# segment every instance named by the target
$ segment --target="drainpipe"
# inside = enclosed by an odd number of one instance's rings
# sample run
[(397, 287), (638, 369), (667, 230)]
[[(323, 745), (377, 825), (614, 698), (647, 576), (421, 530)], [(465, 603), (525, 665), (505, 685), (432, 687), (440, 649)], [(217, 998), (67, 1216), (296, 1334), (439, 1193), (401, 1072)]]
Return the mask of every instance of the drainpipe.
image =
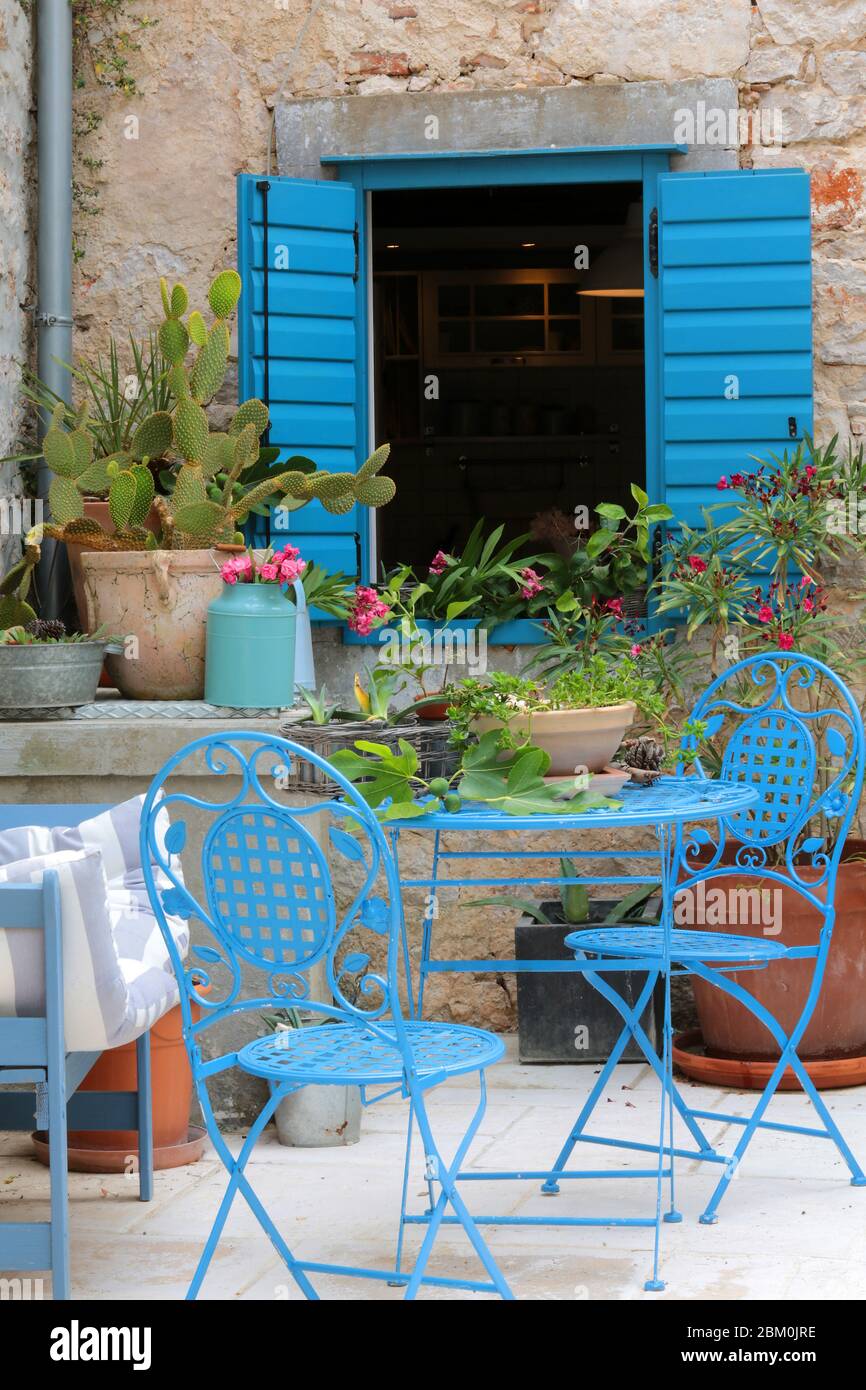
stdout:
[[(37, 96), (38, 186), (37, 259), (37, 370), (39, 377), (68, 402), (71, 398), (71, 376), (55, 359), (70, 363), (72, 351), (72, 12), (69, 0), (38, 0), (37, 11)], [(68, 595), (68, 568), (65, 549), (60, 542), (45, 540), (37, 583), (44, 617), (58, 618)], [(38, 496), (46, 499), (52, 475), (42, 461), (38, 470)], [(44, 435), (48, 421), (42, 418), (39, 429), (40, 438)]]

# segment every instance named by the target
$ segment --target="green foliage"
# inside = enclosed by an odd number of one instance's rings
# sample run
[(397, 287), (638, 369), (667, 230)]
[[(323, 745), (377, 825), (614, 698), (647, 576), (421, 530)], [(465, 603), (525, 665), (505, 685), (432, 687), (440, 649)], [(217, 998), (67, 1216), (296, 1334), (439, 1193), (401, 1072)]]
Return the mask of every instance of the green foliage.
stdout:
[[(159, 408), (135, 420), (135, 428), (127, 430), (119, 446), (93, 471), (81, 420), (70, 431), (63, 428), (62, 406), (46, 447), (59, 476), (78, 487), (80, 478), (105, 485), (118, 534), (93, 541), (100, 549), (120, 549), (129, 538), (138, 546), (152, 544), (137, 535), (156, 493), (138, 466), (161, 461), (155, 471), (167, 500), (157, 499), (162, 548), (208, 547), (234, 538), (252, 511), (261, 514), (281, 502), (289, 511), (317, 498), (331, 512), (347, 511), (356, 505), (382, 505), (394, 496), (394, 481), (377, 476), (389, 449), (382, 445), (356, 476), (317, 470), (313, 461), (299, 457), (280, 465), (277, 450), (260, 444), (269, 422), (267, 406), (255, 397), (239, 405), (226, 432), (211, 432), (205, 406), (222, 387), (227, 365), (229, 341), (228, 319), (236, 307), (242, 282), (234, 270), (220, 272), (209, 289), (208, 302), (215, 319), (209, 329), (201, 313), (193, 309), (185, 323), (190, 300), (184, 286), (159, 281), (164, 319), (158, 331), (156, 350), (168, 365), (161, 370)], [(80, 498), (67, 486), (55, 488), (58, 505), (46, 533), (64, 540), (65, 528), (82, 520)], [(322, 601), (339, 602), (336, 592), (322, 588)], [(191, 345), (196, 351), (190, 368), (186, 360)], [(172, 448), (180, 457), (181, 463), (167, 456)]]
[(0, 581), (0, 629), (24, 626), (36, 619), (36, 613), (27, 600), (31, 588), (33, 576), (41, 554), (40, 546), (36, 538), (38, 531), (31, 531), (25, 538), (23, 556), (12, 567)]
[(308, 688), (299, 687), (299, 693), (309, 709), (312, 722), (319, 726), (323, 726), (329, 723), (337, 708), (336, 704), (330, 703), (327, 688), (323, 685), (318, 693)]
[(431, 795), (431, 784), (418, 775), (418, 752), (401, 738), (398, 754), (386, 745), (362, 739), (356, 741), (354, 749), (341, 749), (330, 758), (332, 765), (356, 786), (357, 790), (383, 821), (422, 817), (437, 810), (454, 808), (457, 814), (467, 803), (481, 802), (515, 816), (573, 813), (598, 807), (615, 807), (620, 803), (589, 792), (575, 792), (573, 779), (558, 781), (546, 779), (551, 757), (543, 750), (527, 745), (502, 758), (497, 731), (492, 731), (464, 751), (459, 769), (447, 781), (449, 789), (443, 796)]
[[(536, 556), (527, 556), (518, 561), (515, 557), (528, 540), (527, 534), (503, 543), (504, 526), (498, 526), (487, 536), (483, 517), (477, 522), (459, 555), (440, 555), (437, 573), (431, 568), (422, 581), (409, 566), (398, 567), (386, 575), (380, 590), (381, 599), (391, 611), (393, 620), (407, 619), (412, 625), (419, 618), (447, 623), (469, 611), (487, 626), (502, 618), (514, 594), (523, 583), (520, 570), (536, 560)], [(356, 476), (358, 499), (365, 502), (374, 483), (392, 481), (365, 474), (366, 463)], [(383, 459), (376, 464), (381, 469)]]

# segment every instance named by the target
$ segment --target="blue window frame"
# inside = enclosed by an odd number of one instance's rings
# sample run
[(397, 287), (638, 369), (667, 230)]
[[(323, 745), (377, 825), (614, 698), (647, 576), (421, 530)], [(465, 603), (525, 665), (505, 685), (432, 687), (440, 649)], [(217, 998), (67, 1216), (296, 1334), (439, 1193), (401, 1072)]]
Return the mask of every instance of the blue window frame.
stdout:
[[(380, 190), (578, 183), (641, 182), (644, 214), (646, 487), (652, 501), (668, 501), (681, 521), (700, 522), (700, 507), (718, 500), (718, 476), (747, 464), (749, 456), (794, 447), (812, 427), (811, 310), (808, 176), (801, 170), (670, 173), (669, 160), (680, 146), (656, 145), (639, 148), (481, 151), (371, 156), (333, 156), (321, 161), (331, 176), (320, 181), (241, 175), (238, 180), (239, 266), (246, 288), (241, 301), (239, 345), (241, 395), (267, 395), (273, 419), (271, 439), (287, 456), (306, 452), (325, 468), (356, 468), (375, 442), (370, 437), (368, 194)], [(332, 517), (315, 502), (288, 517), (289, 533), (301, 539), (307, 558), (371, 579), (373, 560), (369, 514)]]

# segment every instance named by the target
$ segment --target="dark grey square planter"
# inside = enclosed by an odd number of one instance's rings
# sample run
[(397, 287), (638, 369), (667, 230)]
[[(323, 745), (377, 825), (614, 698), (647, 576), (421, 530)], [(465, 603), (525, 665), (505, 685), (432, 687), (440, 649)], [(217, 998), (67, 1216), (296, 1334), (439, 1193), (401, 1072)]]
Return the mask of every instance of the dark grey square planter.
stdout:
[[(624, 1025), (620, 1014), (578, 971), (565, 973), (517, 973), (519, 1061), (529, 1063), (594, 1063), (606, 1061)], [(538, 924), (525, 915), (515, 927), (515, 956), (517, 960), (574, 960), (573, 953), (564, 946), (565, 937), (581, 927), (561, 921), (563, 911), (558, 901), (541, 904), (552, 924)], [(660, 1052), (664, 1002), (663, 980), (659, 980), (640, 1020), (656, 1051)], [(646, 971), (598, 972), (633, 1007), (646, 980)], [(583, 927), (602, 922), (613, 904), (609, 901), (590, 901), (590, 919)], [(631, 1038), (621, 1060), (643, 1061), (643, 1053)]]

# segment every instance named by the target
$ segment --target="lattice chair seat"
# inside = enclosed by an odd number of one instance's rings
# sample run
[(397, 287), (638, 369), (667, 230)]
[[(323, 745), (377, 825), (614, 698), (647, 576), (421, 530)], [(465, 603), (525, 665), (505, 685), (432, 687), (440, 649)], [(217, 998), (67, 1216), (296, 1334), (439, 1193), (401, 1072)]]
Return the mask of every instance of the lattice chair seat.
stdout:
[[(291, 1029), (248, 1043), (237, 1055), (241, 1069), (274, 1082), (374, 1085), (400, 1082), (404, 1072), (404, 1062), (397, 1044), (385, 1042), (364, 1024), (347, 1022)], [(404, 1025), (419, 1077), (454, 1075), (479, 1070), (501, 1059), (505, 1050), (503, 1039), (476, 1028), (433, 1022), (408, 1022)], [(385, 1023), (380, 1031), (393, 1035), (393, 1029)]]
[[(719, 963), (741, 963), (768, 962), (786, 955), (786, 949), (781, 942), (761, 937), (753, 938), (724, 933), (701, 931), (687, 931), (674, 929), (671, 933), (671, 959), (677, 962), (700, 961)], [(660, 956), (664, 949), (664, 935), (662, 927), (646, 927), (610, 928), (582, 930), (570, 934), (564, 942), (570, 950), (587, 951), (610, 957), (643, 958)]]

